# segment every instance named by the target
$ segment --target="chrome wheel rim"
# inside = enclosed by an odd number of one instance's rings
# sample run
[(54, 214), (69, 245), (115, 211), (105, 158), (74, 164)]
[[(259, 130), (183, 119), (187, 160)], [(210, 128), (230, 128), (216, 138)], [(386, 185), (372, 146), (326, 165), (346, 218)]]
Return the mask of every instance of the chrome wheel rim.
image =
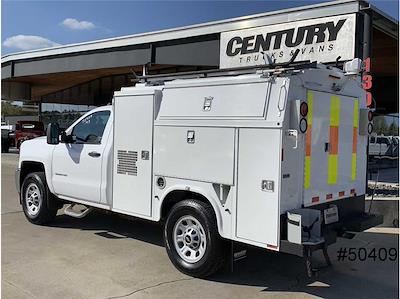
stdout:
[(199, 261), (204, 255), (206, 250), (207, 243), (205, 231), (203, 227), (199, 221), (195, 218), (191, 216), (183, 216), (176, 222), (173, 231), (173, 237), (175, 248), (180, 257), (185, 261), (189, 263), (195, 263)]
[(27, 187), (25, 193), (25, 200), (28, 214), (31, 216), (36, 216), (39, 212), (42, 202), (42, 198), (39, 187), (34, 183), (30, 183)]

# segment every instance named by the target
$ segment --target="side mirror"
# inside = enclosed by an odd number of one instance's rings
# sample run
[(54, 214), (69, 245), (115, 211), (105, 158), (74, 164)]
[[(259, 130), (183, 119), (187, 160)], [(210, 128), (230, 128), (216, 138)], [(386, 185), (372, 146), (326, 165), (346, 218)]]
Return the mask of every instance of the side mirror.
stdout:
[(67, 135), (65, 131), (62, 131), (60, 135), (60, 142), (62, 143), (66, 143)]
[(68, 134), (64, 131), (62, 131), (60, 137), (60, 141), (63, 143), (74, 143), (75, 141), (75, 139), (73, 135), (66, 135)]
[(59, 125), (56, 123), (49, 123), (47, 129), (47, 143), (55, 145), (59, 143)]

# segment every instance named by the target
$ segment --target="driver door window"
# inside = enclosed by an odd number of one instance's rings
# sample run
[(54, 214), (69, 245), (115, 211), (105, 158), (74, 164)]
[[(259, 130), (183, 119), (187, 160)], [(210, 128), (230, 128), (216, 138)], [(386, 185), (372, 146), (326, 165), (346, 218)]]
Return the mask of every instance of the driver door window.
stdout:
[(101, 200), (102, 164), (104, 163), (104, 155), (111, 129), (112, 115), (110, 110), (101, 110), (89, 114), (83, 118), (71, 129), (70, 134), (72, 136), (73, 142), (60, 143), (56, 145), (53, 154), (53, 177), (52, 181), (55, 192), (59, 197), (66, 199), (76, 199), (99, 203)]
[(72, 134), (76, 139), (76, 143), (93, 144), (100, 144), (102, 139), (103, 133), (110, 115), (110, 111), (100, 111), (91, 114), (86, 117), (79, 122), (73, 129)]

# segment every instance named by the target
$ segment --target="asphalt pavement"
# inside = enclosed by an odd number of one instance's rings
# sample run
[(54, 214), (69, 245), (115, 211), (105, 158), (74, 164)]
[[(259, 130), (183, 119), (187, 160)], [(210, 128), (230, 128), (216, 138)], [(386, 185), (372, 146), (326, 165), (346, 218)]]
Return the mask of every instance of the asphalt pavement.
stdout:
[[(14, 171), (19, 157), (15, 154), (2, 154), (1, 167), (1, 218), (2, 254), (1, 265), (2, 277), (1, 292), (2, 298), (175, 298), (293, 298), (319, 297), (330, 298), (398, 298), (399, 283), (398, 256), (399, 230), (394, 228), (380, 227), (358, 234), (352, 240), (342, 239), (328, 249), (333, 265), (325, 268), (322, 253), (315, 254), (314, 259), (315, 265), (322, 267), (315, 278), (309, 280), (305, 279), (304, 262), (301, 258), (284, 254), (274, 253), (261, 249), (249, 249), (247, 258), (236, 263), (233, 274), (227, 269), (207, 279), (197, 279), (182, 274), (175, 269), (169, 260), (163, 245), (161, 226), (155, 223), (124, 218), (117, 215), (95, 212), (82, 219), (76, 219), (66, 216), (60, 211), (55, 221), (47, 226), (38, 226), (31, 224), (26, 220), (19, 204), (14, 182)], [(364, 261), (361, 255), (353, 261), (348, 257), (339, 262), (337, 256), (340, 248), (355, 248), (356, 251), (381, 252), (381, 258), (366, 257)], [(389, 258), (389, 251), (392, 247), (391, 253), (396, 252), (397, 256), (392, 262)], [(386, 250), (387, 256), (382, 255)]]

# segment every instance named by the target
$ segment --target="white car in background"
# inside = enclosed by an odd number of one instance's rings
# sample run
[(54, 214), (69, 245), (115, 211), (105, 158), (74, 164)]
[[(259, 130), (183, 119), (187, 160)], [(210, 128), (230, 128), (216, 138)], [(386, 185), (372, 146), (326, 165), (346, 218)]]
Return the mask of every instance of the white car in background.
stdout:
[(399, 136), (392, 136), (391, 141), (392, 139), (392, 156), (397, 156), (398, 158), (399, 152)]
[(375, 135), (377, 136), (370, 136), (369, 139), (369, 155), (372, 156), (391, 156), (398, 152), (399, 137), (397, 136), (382, 136), (384, 135), (379, 136)]

